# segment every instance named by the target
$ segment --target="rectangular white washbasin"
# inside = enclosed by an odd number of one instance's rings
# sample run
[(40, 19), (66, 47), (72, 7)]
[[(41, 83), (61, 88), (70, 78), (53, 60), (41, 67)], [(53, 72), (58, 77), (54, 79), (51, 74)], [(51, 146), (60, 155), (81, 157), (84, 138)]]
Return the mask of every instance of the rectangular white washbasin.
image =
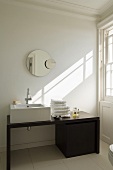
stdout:
[(16, 105), (10, 105), (10, 122), (13, 123), (31, 122), (39, 121), (43, 121), (50, 120), (51, 115), (50, 108), (51, 107), (47, 107), (41, 104), (18, 104)]

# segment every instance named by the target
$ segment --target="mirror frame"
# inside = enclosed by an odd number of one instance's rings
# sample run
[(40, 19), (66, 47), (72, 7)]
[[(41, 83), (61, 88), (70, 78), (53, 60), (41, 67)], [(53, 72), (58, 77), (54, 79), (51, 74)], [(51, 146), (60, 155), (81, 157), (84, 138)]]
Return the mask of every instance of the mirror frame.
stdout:
[(51, 70), (52, 69), (55, 67), (56, 63), (54, 59), (52, 59), (48, 53), (42, 50), (35, 50), (31, 52), (30, 52), (27, 57), (26, 65), (28, 70), (32, 75), (37, 76), (44, 76), (48, 74), (49, 74), (49, 73)]

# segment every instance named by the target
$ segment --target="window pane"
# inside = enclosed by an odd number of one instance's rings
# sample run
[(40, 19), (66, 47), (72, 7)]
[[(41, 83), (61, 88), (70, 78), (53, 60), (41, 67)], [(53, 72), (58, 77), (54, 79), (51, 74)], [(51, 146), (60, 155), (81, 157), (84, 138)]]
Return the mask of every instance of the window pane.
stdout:
[(106, 74), (106, 88), (110, 88), (110, 72), (109, 70)]
[(113, 58), (112, 60), (112, 45), (111, 43), (108, 47), (108, 63), (112, 62)]
[[(111, 96), (110, 98), (111, 95), (113, 99), (113, 27), (112, 27), (110, 28), (106, 30), (105, 30), (104, 34), (105, 33), (103, 41), (102, 39), (103, 43), (103, 48), (104, 52), (103, 59), (105, 66), (103, 69), (104, 69), (103, 82), (103, 83), (105, 86), (102, 87), (105, 89), (106, 98), (105, 96), (106, 101), (107, 100), (111, 100)], [(104, 80), (105, 80), (105, 84), (104, 84)]]
[(108, 40), (108, 44), (111, 44), (112, 42), (112, 37), (109, 37)]
[(110, 71), (110, 65), (109, 63), (106, 67), (106, 71)]
[(112, 70), (111, 77), (111, 88), (113, 88), (113, 72)]
[(106, 96), (110, 96), (110, 89), (106, 89)]
[(108, 34), (109, 36), (113, 34), (113, 29), (111, 30), (110, 30)]
[(113, 90), (111, 90), (111, 96), (113, 96)]

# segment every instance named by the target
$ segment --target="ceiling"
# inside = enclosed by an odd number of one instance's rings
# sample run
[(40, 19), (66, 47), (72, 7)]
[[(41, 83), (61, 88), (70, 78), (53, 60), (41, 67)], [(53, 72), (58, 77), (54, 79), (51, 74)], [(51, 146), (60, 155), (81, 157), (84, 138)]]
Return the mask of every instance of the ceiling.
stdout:
[(96, 18), (106, 13), (110, 13), (110, 8), (112, 13), (113, 9), (113, 0), (0, 0), (0, 1), (7, 2), (11, 3), (11, 2), (15, 3), (19, 3), (37, 7), (41, 7), (54, 10), (58, 10), (63, 12), (67, 12), (69, 13), (83, 15), (92, 17)]
[(81, 6), (93, 9), (98, 10), (103, 8), (107, 5), (109, 4), (107, 3), (112, 3), (113, 1), (113, 0), (57, 0), (60, 1), (68, 3), (71, 3), (72, 4)]

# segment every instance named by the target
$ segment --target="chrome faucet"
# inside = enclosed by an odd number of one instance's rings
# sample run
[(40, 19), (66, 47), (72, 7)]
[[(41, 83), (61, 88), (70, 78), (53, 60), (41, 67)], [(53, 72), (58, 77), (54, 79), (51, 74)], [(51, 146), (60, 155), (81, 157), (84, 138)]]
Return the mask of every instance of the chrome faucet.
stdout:
[(26, 104), (28, 104), (28, 101), (31, 100), (32, 100), (29, 90), (29, 87), (27, 90), (27, 98), (25, 98)]

